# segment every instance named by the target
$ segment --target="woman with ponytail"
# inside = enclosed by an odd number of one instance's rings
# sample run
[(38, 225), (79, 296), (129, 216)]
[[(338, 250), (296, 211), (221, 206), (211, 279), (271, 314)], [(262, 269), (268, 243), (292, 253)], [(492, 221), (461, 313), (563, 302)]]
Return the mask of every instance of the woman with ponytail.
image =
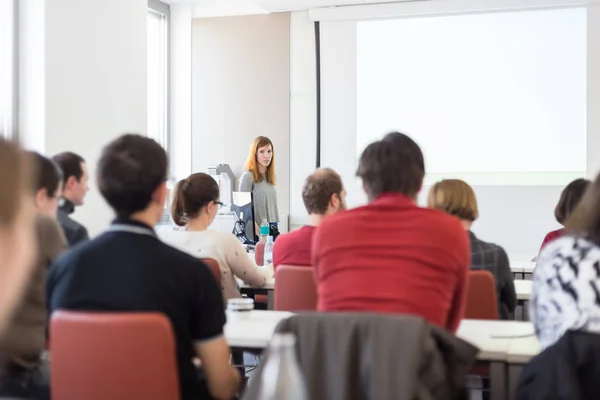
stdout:
[(212, 177), (204, 173), (195, 173), (178, 183), (176, 187), (171, 208), (172, 220), (183, 229), (165, 231), (160, 233), (161, 239), (168, 244), (182, 251), (199, 258), (211, 258), (217, 261), (221, 270), (222, 292), (225, 301), (231, 298), (241, 297), (236, 281), (236, 276), (252, 287), (261, 287), (265, 285), (266, 278), (252, 261), (241, 244), (233, 234), (213, 231), (208, 229), (217, 215), (219, 208), (224, 204), (219, 201), (220, 190), (217, 183)]

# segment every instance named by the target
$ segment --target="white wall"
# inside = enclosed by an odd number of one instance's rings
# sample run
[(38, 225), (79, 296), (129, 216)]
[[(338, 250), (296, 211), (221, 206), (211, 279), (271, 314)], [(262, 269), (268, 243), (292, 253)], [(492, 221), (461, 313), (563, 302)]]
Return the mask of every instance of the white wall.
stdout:
[(290, 54), (290, 191), (290, 228), (296, 228), (305, 224), (308, 216), (302, 200), (302, 185), (307, 176), (313, 172), (316, 166), (317, 127), (316, 112), (316, 68), (315, 35), (314, 25), (308, 18), (308, 12), (295, 12), (291, 14), (290, 39), (291, 43)]
[(273, 14), (233, 17), (197, 19), (192, 23), (192, 166), (194, 172), (205, 172), (210, 165), (230, 164), (235, 175), (239, 178), (253, 138), (260, 135), (269, 137), (274, 144), (278, 200), (280, 214), (289, 214), (290, 138), (289, 96), (290, 92), (290, 14)]
[[(113, 216), (94, 184), (95, 165), (103, 145), (124, 132), (146, 133), (146, 38), (147, 0), (104, 0), (100, 2), (92, 0), (27, 0), (21, 19), (21, 33), (27, 41), (20, 46), (24, 53), (21, 59), (25, 74), (21, 80), (23, 91), (20, 97), (20, 116), (21, 136), (26, 147), (37, 149), (49, 156), (67, 150), (81, 154), (86, 160), (91, 173), (90, 188), (85, 205), (77, 209), (74, 217), (83, 223), (92, 235), (97, 234), (107, 226)], [(27, 43), (35, 43), (35, 48), (27, 48)]]

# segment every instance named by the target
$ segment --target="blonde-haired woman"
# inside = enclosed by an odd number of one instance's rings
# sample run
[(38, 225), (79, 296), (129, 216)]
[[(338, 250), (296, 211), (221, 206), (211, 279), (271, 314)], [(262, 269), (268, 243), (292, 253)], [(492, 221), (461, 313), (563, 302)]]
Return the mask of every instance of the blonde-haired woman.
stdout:
[(239, 189), (240, 192), (252, 192), (254, 205), (254, 219), (257, 225), (260, 225), (265, 218), (270, 226), (270, 234), (275, 239), (279, 234), (278, 226), (279, 214), (277, 200), (277, 194), (275, 186), (275, 175), (274, 152), (273, 144), (269, 138), (263, 136), (259, 136), (253, 140), (244, 169), (245, 171), (240, 178)]
[(463, 225), (468, 232), (471, 248), (471, 270), (488, 270), (494, 275), (497, 290), (499, 315), (501, 319), (510, 319), (517, 305), (517, 301), (512, 273), (507, 254), (501, 246), (479, 240), (471, 230), (472, 223), (479, 217), (476, 197), (474, 191), (466, 182), (456, 179), (447, 179), (436, 183), (430, 190), (428, 197), (428, 206), (443, 211), (460, 219)]

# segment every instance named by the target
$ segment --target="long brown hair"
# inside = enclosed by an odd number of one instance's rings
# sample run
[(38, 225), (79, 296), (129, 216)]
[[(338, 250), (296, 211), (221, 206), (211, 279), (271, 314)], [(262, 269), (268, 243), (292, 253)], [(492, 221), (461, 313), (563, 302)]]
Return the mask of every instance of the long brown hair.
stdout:
[(257, 136), (254, 140), (250, 149), (248, 157), (244, 167), (244, 171), (251, 171), (253, 175), (253, 179), (255, 183), (260, 182), (262, 179), (257, 163), (257, 153), (260, 148), (270, 145), (272, 149), (272, 158), (266, 172), (266, 181), (274, 186), (276, 182), (275, 171), (275, 153), (273, 144), (269, 138), (262, 136)]
[(25, 153), (20, 150), (17, 146), (0, 137), (0, 193), (3, 193), (0, 197), (0, 229), (10, 229), (14, 226), (15, 220), (21, 209), (23, 198), (26, 194), (32, 194), (33, 192), (31, 185), (31, 168)]
[(191, 175), (187, 178), (179, 181), (175, 189), (173, 201), (171, 207), (171, 214), (174, 222), (179, 226), (184, 226), (192, 219), (198, 216), (203, 208), (211, 202), (219, 200), (220, 191), (217, 182), (210, 175), (203, 173), (196, 173)]
[(565, 226), (568, 233), (583, 235), (587, 237), (598, 244), (600, 244), (600, 174), (598, 174), (592, 183), (588, 185), (580, 201), (566, 221)]

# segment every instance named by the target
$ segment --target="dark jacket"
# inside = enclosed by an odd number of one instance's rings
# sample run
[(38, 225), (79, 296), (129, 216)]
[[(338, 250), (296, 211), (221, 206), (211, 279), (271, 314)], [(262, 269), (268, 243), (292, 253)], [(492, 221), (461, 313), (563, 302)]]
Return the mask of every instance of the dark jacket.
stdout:
[(561, 339), (534, 358), (525, 367), (520, 378), (516, 396), (516, 400), (561, 400), (565, 399), (573, 400), (596, 399), (600, 398), (600, 334), (577, 331), (568, 331)]
[(496, 284), (496, 290), (498, 301), (498, 311), (500, 319), (506, 320), (511, 318), (517, 304), (517, 298), (514, 283), (514, 276), (511, 270), (508, 257), (504, 249), (496, 244), (485, 242), (476, 237), (474, 233), (469, 230), (469, 236), (471, 248), (471, 270), (485, 270), (491, 272), (494, 277)]
[[(444, 329), (430, 325), (423, 319), (415, 317), (377, 314), (327, 313), (308, 313), (294, 316), (281, 322), (277, 328), (277, 332), (293, 332), (297, 339), (296, 346), (300, 368), (303, 372), (310, 399), (322, 400), (370, 399), (374, 400), (389, 399), (399, 400), (440, 399), (446, 400), (468, 398), (464, 387), (466, 374), (473, 364), (478, 350), (473, 346), (457, 338)], [(244, 396), (245, 400), (258, 399), (262, 366), (257, 373), (257, 379), (252, 380)]]
[(82, 225), (70, 217), (75, 208), (73, 203), (62, 197), (57, 216), (58, 221), (63, 230), (69, 245), (71, 247), (80, 242), (89, 239), (87, 229)]

